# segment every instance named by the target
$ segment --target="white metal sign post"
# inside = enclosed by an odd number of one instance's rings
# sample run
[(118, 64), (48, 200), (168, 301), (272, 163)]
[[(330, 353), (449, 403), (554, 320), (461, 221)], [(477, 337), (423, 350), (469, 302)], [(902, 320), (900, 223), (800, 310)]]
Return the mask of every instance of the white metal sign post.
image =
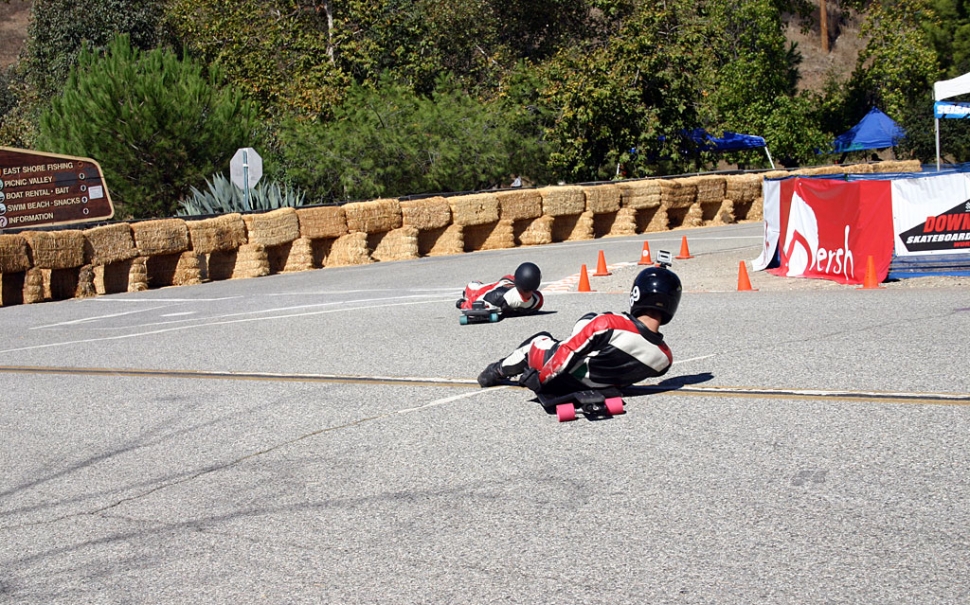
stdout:
[(262, 175), (262, 157), (252, 148), (239, 148), (230, 163), (230, 174), (232, 182), (244, 192), (245, 206), (247, 210), (252, 210), (250, 191), (259, 181)]

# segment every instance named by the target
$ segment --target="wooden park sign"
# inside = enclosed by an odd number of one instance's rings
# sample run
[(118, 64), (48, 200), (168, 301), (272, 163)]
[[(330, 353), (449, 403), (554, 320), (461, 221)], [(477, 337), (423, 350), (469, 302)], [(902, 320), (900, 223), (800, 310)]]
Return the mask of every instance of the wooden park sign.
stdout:
[(108, 220), (114, 215), (114, 209), (99, 165), (93, 159), (0, 147), (0, 229), (15, 229)]

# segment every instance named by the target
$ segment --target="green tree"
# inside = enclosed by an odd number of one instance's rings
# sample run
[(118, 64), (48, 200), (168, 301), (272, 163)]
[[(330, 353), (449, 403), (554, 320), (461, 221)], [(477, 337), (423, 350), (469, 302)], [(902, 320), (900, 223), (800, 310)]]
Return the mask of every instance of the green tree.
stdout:
[(101, 165), (121, 217), (143, 218), (174, 215), (181, 198), (189, 193), (191, 186), (203, 183), (206, 177), (223, 169), (237, 148), (253, 144), (254, 110), (237, 92), (221, 87), (218, 72), (212, 69), (206, 76), (201, 66), (189, 60), (181, 60), (170, 51), (157, 49), (143, 53), (132, 47), (127, 36), (120, 36), (111, 41), (104, 55), (84, 46), (61, 94), (52, 100), (50, 109), (42, 116), (38, 147), (47, 151), (95, 158)]
[(515, 139), (494, 105), (485, 105), (443, 81), (431, 98), (415, 94), (409, 87), (383, 81), (380, 86), (354, 85), (331, 121), (291, 122), (281, 135), (287, 175), (295, 184), (308, 190), (308, 199), (315, 201), (338, 201), (413, 194), (473, 190), (499, 182), (509, 175), (512, 154), (507, 146)]
[[(706, 36), (712, 57), (705, 89), (711, 91), (710, 95), (702, 94), (707, 115), (704, 122), (720, 129), (747, 132), (763, 136), (776, 156), (788, 165), (817, 162), (817, 150), (827, 137), (814, 123), (815, 100), (808, 94), (798, 95), (797, 88), (801, 56), (796, 47), (786, 39), (781, 15), (774, 2), (767, 0), (745, 0), (740, 2), (708, 2)], [(759, 162), (767, 160), (762, 156), (756, 156)]]
[(19, 61), (9, 79), (12, 101), (7, 115), (0, 118), (0, 144), (28, 147), (34, 144), (39, 116), (51, 98), (59, 93), (76, 61), (82, 45), (86, 43), (95, 49), (103, 49), (116, 34), (128, 34), (133, 46), (145, 50), (164, 44), (168, 38), (161, 24), (163, 0), (35, 0), (32, 4), (26, 42)]

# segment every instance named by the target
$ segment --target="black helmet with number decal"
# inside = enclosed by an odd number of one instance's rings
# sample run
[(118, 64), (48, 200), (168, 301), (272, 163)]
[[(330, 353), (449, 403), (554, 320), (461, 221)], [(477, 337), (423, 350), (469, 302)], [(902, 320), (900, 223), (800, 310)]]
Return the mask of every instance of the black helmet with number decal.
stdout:
[(654, 266), (646, 268), (639, 273), (632, 286), (630, 298), (630, 314), (636, 317), (648, 310), (658, 311), (661, 315), (661, 325), (667, 324), (674, 316), (681, 300), (682, 286), (679, 277), (667, 268)]
[(516, 288), (521, 291), (532, 292), (537, 290), (541, 283), (541, 272), (539, 268), (536, 264), (530, 262), (526, 262), (519, 265), (514, 274), (514, 281)]

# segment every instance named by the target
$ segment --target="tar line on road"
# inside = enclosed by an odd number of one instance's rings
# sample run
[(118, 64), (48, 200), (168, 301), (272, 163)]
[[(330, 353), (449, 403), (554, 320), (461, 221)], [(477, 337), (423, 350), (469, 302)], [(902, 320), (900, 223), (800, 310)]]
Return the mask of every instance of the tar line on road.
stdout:
[[(394, 385), (427, 387), (480, 388), (475, 380), (427, 377), (370, 376), (348, 375), (245, 372), (120, 368), (52, 367), (45, 366), (0, 366), (0, 374), (64, 375), (142, 378), (164, 378), (278, 382), (333, 383), (365, 385)], [(891, 391), (789, 389), (725, 386), (701, 386), (679, 383), (675, 377), (657, 385), (636, 385), (623, 390), (625, 396), (644, 396), (654, 394), (732, 398), (776, 398), (798, 400), (832, 400), (877, 403), (903, 403), (937, 405), (970, 405), (970, 393), (895, 392)]]

